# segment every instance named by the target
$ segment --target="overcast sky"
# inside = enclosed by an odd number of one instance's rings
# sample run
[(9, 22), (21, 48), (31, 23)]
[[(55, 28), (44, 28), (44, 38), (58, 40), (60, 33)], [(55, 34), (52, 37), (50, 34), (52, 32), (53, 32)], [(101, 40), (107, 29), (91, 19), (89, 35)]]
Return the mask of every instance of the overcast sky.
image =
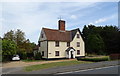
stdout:
[(54, 29), (58, 29), (58, 21), (60, 16), (62, 17), (60, 18), (66, 21), (66, 29), (69, 30), (73, 29), (78, 28), (82, 31), (84, 25), (93, 24), (98, 26), (101, 25), (101, 26), (108, 25), (118, 25), (118, 3), (116, 2), (4, 2), (6, 3), (2, 3), (2, 9), (0, 9), (0, 12), (2, 12), (2, 17), (0, 14), (0, 22), (2, 22), (2, 32), (0, 33), (0, 37), (1, 35), (3, 38), (3, 34), (10, 30), (12, 30), (21, 29), (24, 33), (25, 31), (26, 38), (30, 39), (31, 42), (33, 42), (37, 43), (40, 33), (42, 27), (50, 28)]

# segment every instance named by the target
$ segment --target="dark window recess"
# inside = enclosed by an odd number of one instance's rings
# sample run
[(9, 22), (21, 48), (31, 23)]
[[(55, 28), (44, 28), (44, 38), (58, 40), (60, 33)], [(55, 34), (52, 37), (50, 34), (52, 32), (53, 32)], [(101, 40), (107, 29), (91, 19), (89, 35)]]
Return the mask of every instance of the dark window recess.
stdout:
[(56, 47), (59, 47), (59, 41), (56, 41), (55, 44)]
[(80, 42), (77, 42), (77, 47), (80, 47)]
[(80, 36), (81, 35), (77, 34), (77, 38), (80, 38)]
[(42, 51), (42, 56), (44, 56), (44, 51)]
[(55, 51), (55, 56), (59, 56), (59, 51)]
[(41, 43), (42, 42), (38, 41), (39, 48), (41, 45)]
[(80, 50), (77, 50), (77, 55), (80, 55)]
[(70, 46), (70, 42), (67, 42), (67, 47), (69, 47)]
[(43, 34), (41, 34), (41, 38), (43, 38)]

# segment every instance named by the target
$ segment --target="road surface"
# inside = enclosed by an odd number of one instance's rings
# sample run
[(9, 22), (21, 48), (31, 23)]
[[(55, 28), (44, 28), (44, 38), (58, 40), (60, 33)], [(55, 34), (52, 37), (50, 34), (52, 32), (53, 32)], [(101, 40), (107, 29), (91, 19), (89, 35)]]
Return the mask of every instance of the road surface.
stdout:
[(114, 66), (104, 67), (92, 69), (82, 70), (69, 72), (59, 73), (57, 74), (118, 74), (120, 71), (120, 66), (116, 65), (118, 66)]

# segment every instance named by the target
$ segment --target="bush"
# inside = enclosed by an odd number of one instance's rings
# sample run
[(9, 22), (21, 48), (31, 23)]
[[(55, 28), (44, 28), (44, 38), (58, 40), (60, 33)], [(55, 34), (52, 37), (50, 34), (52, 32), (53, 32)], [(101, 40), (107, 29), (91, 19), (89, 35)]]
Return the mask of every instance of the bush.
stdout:
[(116, 60), (120, 59), (120, 54), (110, 54), (110, 59), (112, 60)]
[(39, 52), (37, 53), (36, 53), (34, 57), (36, 61), (37, 60), (41, 60), (42, 58), (41, 53)]
[(108, 57), (104, 56), (106, 57), (101, 57), (91, 58), (93, 57), (87, 58), (79, 58), (76, 60), (88, 61), (97, 62), (104, 61), (108, 61), (109, 59), (109, 57)]

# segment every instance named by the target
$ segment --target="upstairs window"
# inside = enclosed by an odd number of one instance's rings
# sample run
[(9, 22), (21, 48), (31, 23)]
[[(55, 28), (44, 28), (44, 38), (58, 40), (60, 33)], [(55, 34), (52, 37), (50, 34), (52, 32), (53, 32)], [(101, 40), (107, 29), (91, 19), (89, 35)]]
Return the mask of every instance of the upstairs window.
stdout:
[(77, 47), (80, 47), (80, 42), (77, 42)]
[(81, 35), (77, 34), (77, 38), (80, 38), (80, 36)]
[(70, 47), (70, 42), (67, 42), (67, 47)]
[(59, 56), (59, 51), (55, 51), (55, 56)]
[(41, 38), (43, 38), (43, 34), (41, 34)]
[(77, 55), (80, 55), (80, 50), (77, 50)]
[(55, 44), (56, 47), (59, 47), (59, 41), (56, 41)]

